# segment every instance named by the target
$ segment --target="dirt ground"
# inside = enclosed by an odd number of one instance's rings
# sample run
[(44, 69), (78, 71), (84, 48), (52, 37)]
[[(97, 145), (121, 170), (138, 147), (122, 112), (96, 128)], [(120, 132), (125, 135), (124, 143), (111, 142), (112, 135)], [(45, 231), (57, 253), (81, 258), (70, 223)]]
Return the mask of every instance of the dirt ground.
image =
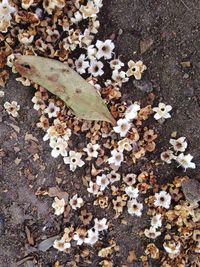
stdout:
[[(152, 88), (157, 98), (157, 102), (162, 101), (173, 106), (172, 118), (164, 126), (152, 121), (153, 126), (159, 134), (160, 140), (154, 155), (158, 157), (161, 151), (168, 147), (168, 141), (172, 132), (177, 131), (179, 136), (186, 136), (189, 143), (189, 151), (193, 156), (197, 167), (195, 171), (188, 171), (187, 174), (200, 181), (198, 172), (200, 165), (200, 156), (199, 152), (200, 142), (200, 50), (200, 0), (109, 0), (105, 0), (100, 16), (101, 25), (98, 39), (106, 39), (116, 33), (117, 37), (115, 41), (117, 54), (125, 61), (131, 59), (141, 59), (149, 67), (142, 83), (132, 83), (131, 81), (122, 88), (123, 99), (141, 100), (145, 98), (148, 90)], [(69, 172), (67, 166), (63, 164), (62, 159), (53, 159), (50, 154), (49, 145), (42, 140), (43, 134), (36, 126), (38, 115), (33, 109), (31, 100), (35, 90), (18, 84), (12, 74), (5, 88), (5, 98), (0, 100), (0, 146), (2, 150), (0, 157), (0, 267), (7, 267), (22, 266), (26, 267), (37, 266), (46, 267), (51, 266), (57, 260), (65, 262), (72, 260), (79, 250), (74, 250), (69, 254), (58, 253), (54, 248), (44, 252), (38, 251), (38, 245), (42, 239), (60, 234), (68, 221), (77, 221), (77, 214), (62, 221), (57, 219), (51, 211), (51, 198), (34, 195), (37, 190), (43, 190), (57, 185), (56, 178), (61, 178), (60, 188), (68, 192), (78, 192), (84, 198), (88, 195), (81, 179), (84, 169), (78, 170), (73, 174)], [(111, 232), (103, 238), (105, 242), (111, 235), (121, 248), (120, 255), (114, 259), (115, 267), (126, 265), (136, 267), (143, 266), (139, 261), (129, 265), (126, 260), (130, 249), (134, 249), (138, 257), (147, 242), (138, 236), (138, 232), (143, 229), (149, 222), (145, 214), (140, 218), (132, 218), (125, 214), (128, 224), (123, 226), (119, 225), (117, 220)], [(3, 101), (11, 101), (16, 100), (21, 106), (20, 116), (16, 119), (9, 117), (3, 110)], [(163, 167), (156, 170), (162, 183), (183, 172), (172, 165)], [(93, 253), (91, 263), (80, 263), (79, 267), (98, 266), (99, 258)], [(91, 209), (94, 214), (103, 214), (112, 219), (113, 213), (109, 214), (91, 205)], [(33, 235), (33, 245), (28, 244), (27, 239), (29, 232)], [(27, 255), (31, 256), (27, 262), (16, 263)], [(181, 62), (190, 61), (191, 67), (182, 67)], [(160, 266), (159, 262), (150, 261), (149, 266)], [(33, 158), (38, 153), (39, 159)], [(32, 138), (27, 133), (32, 134)]]

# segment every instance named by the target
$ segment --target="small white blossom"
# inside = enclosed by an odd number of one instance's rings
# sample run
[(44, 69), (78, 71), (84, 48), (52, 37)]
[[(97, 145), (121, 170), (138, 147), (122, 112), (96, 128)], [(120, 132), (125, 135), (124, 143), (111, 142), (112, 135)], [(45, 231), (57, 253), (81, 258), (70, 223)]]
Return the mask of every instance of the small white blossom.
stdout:
[(127, 120), (131, 120), (135, 119), (138, 115), (138, 111), (140, 110), (140, 106), (139, 104), (135, 102), (134, 104), (130, 105), (127, 109), (125, 113), (125, 117)]
[(91, 45), (87, 47), (87, 55), (90, 60), (95, 60), (96, 58), (97, 49), (93, 46), (95, 45)]
[(102, 71), (103, 65), (104, 64), (100, 61), (92, 60), (90, 64), (90, 66), (88, 70), (88, 71), (91, 75), (95, 77), (100, 76), (102, 76), (104, 73), (103, 69)]
[(157, 120), (171, 118), (171, 116), (169, 112), (172, 110), (172, 106), (164, 104), (165, 103), (159, 103), (158, 107), (153, 108), (153, 110), (156, 114), (154, 116), (155, 119)]
[(82, 20), (83, 18), (80, 12), (78, 11), (77, 10), (74, 14), (74, 17), (71, 18), (71, 22), (76, 24)]
[(85, 151), (88, 155), (88, 156), (92, 158), (92, 157), (97, 158), (98, 154), (98, 153), (97, 149), (98, 151), (100, 147), (98, 144), (94, 144), (90, 143), (86, 145), (88, 146), (82, 150)]
[(193, 156), (189, 154), (185, 155), (182, 153), (178, 155), (176, 159), (176, 160), (180, 165), (181, 166), (186, 170), (188, 168), (195, 169), (196, 167), (195, 163), (191, 162), (193, 158)]
[(118, 149), (114, 149), (111, 151), (111, 155), (113, 155), (108, 159), (108, 163), (110, 164), (114, 164), (116, 166), (120, 166), (122, 162), (124, 159), (123, 154), (122, 152), (117, 150)]
[(124, 65), (124, 63), (119, 60), (121, 59), (114, 59), (112, 60), (111, 60), (109, 64), (110, 64), (110, 68), (114, 70), (116, 69), (117, 70), (121, 69)]
[(137, 201), (136, 199), (132, 199), (127, 202), (128, 212), (129, 214), (138, 216), (139, 218), (142, 214), (143, 206), (143, 204), (138, 202)]
[(57, 113), (61, 112), (60, 111), (60, 108), (56, 106), (55, 105), (53, 102), (50, 102), (48, 106), (44, 111), (46, 113), (47, 113), (49, 118), (56, 117), (57, 117)]
[(181, 252), (180, 251), (181, 246), (180, 242), (170, 241), (172, 240), (164, 242), (163, 246), (167, 253), (169, 254), (170, 258), (172, 258)]
[(139, 193), (139, 192), (138, 188), (134, 188), (133, 186), (129, 186), (125, 188), (125, 191), (127, 195), (131, 198), (136, 199), (138, 197)]
[(146, 229), (145, 228), (144, 233), (146, 237), (151, 239), (155, 239), (162, 234), (161, 233), (160, 231), (156, 231), (156, 228), (151, 226), (150, 229)]
[(186, 149), (188, 145), (185, 139), (187, 138), (185, 137), (181, 137), (177, 139), (170, 139), (170, 141), (169, 141), (171, 145), (172, 145), (174, 150), (177, 152), (184, 152)]
[(71, 246), (72, 245), (68, 242), (65, 242), (65, 241), (61, 239), (62, 240), (55, 240), (53, 246), (54, 248), (62, 252), (65, 251), (65, 250), (70, 248)]
[(80, 246), (85, 242), (85, 237), (80, 235), (79, 233), (75, 233), (73, 237), (74, 240), (77, 241), (77, 245)]
[(78, 165), (78, 167), (82, 167), (85, 164), (84, 161), (81, 160), (82, 154), (78, 152), (72, 151), (71, 152), (70, 150), (69, 155), (68, 157), (64, 157), (64, 162), (65, 164), (69, 164), (70, 165), (70, 169), (71, 171), (75, 171), (77, 167)]
[(87, 73), (86, 72), (86, 70), (89, 66), (89, 62), (87, 61), (85, 61), (85, 55), (83, 54), (81, 54), (77, 60), (75, 62), (76, 71), (81, 74)]
[(82, 207), (84, 203), (82, 198), (80, 196), (79, 198), (77, 194), (75, 195), (70, 199), (69, 204), (71, 205), (72, 209), (76, 210), (77, 208), (81, 208)]
[(109, 180), (105, 174), (100, 175), (102, 176), (97, 176), (96, 179), (96, 183), (99, 187), (100, 185), (100, 191), (106, 190), (104, 189), (109, 185), (110, 181)]
[(81, 12), (84, 19), (89, 18), (96, 17), (96, 14), (99, 13), (99, 7), (94, 4), (93, 1), (87, 1), (87, 5), (85, 6), (86, 5), (81, 5), (80, 9), (79, 9)]
[(87, 233), (88, 235), (86, 239), (85, 237), (85, 243), (90, 245), (94, 245), (98, 240), (99, 236), (99, 232), (97, 231), (93, 231), (93, 229), (89, 229)]
[(13, 116), (13, 117), (17, 117), (19, 115), (18, 112), (20, 109), (20, 105), (18, 105), (16, 101), (12, 101), (11, 103), (7, 102), (4, 103), (4, 108), (6, 109), (7, 113)]
[(65, 204), (66, 204), (64, 199), (62, 199), (64, 198), (60, 199), (57, 197), (55, 197), (54, 199), (54, 203), (53, 201), (52, 206), (55, 210), (54, 214), (58, 216), (62, 214), (63, 212), (64, 214)]
[(122, 83), (124, 83), (128, 81), (130, 79), (125, 75), (127, 74), (123, 71), (120, 71), (115, 69), (112, 73), (112, 79), (120, 86), (122, 86)]
[(123, 150), (130, 151), (132, 150), (132, 146), (131, 143), (132, 145), (132, 140), (128, 139), (129, 138), (125, 138), (121, 140), (118, 142), (118, 150), (121, 151), (125, 151)]
[(34, 104), (33, 108), (38, 111), (39, 110), (44, 110), (46, 106), (44, 101), (42, 99), (35, 96), (30, 100), (34, 103)]
[(89, 187), (87, 189), (88, 192), (94, 195), (98, 194), (99, 192), (100, 186), (95, 183), (94, 184), (91, 180), (89, 183)]
[(155, 193), (155, 198), (154, 205), (157, 207), (163, 207), (167, 209), (169, 209), (171, 202), (171, 198), (170, 194), (165, 191), (160, 191), (159, 193)]
[(156, 228), (157, 230), (157, 228), (162, 226), (162, 223), (161, 214), (157, 214), (153, 216), (151, 220), (151, 226)]
[(113, 127), (113, 130), (117, 133), (119, 133), (121, 137), (125, 137), (129, 130), (130, 130), (131, 126), (131, 124), (126, 120), (128, 119), (119, 119), (117, 122), (117, 126)]
[(10, 6), (9, 1), (7, 0), (2, 0), (2, 2), (0, 4), (0, 21), (3, 20), (10, 21), (12, 19), (11, 14), (15, 12), (17, 10), (14, 7)]
[(162, 161), (166, 162), (167, 164), (171, 164), (171, 161), (174, 159), (176, 159), (176, 156), (174, 155), (172, 150), (168, 150), (163, 152), (162, 152), (160, 156)]
[(113, 169), (108, 175), (107, 173), (107, 176), (111, 184), (115, 182), (120, 181), (121, 177), (120, 174), (116, 173)]
[(141, 80), (142, 76), (142, 73), (148, 68), (143, 64), (144, 63), (140, 60), (136, 62), (135, 62), (132, 60), (131, 59), (128, 63), (129, 70), (128, 68), (127, 75), (128, 77), (133, 76), (134, 76), (136, 80)]
[(99, 8), (101, 8), (103, 5), (102, 1), (103, 3), (103, 0), (93, 0), (94, 4)]
[(67, 156), (67, 152), (66, 150), (68, 146), (68, 143), (60, 137), (53, 139), (50, 140), (50, 147), (54, 149), (52, 151), (51, 153), (52, 157), (56, 158), (60, 155), (64, 156), (63, 157)]
[(99, 59), (103, 57), (106, 59), (111, 59), (112, 57), (112, 52), (115, 47), (114, 43), (110, 40), (105, 40), (107, 41), (103, 42), (99, 40), (96, 42), (96, 46), (98, 49), (96, 56), (98, 60)]
[(107, 220), (108, 219), (104, 218), (100, 220), (96, 218), (94, 220), (95, 225), (94, 226), (95, 231), (99, 231), (97, 232), (103, 231), (108, 229)]

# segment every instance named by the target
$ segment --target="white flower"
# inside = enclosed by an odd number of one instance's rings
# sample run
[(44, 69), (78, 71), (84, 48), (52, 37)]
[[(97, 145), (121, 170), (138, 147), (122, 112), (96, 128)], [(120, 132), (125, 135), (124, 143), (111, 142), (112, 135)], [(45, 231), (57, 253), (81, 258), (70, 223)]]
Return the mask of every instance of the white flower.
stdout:
[(97, 49), (93, 46), (95, 45), (91, 45), (87, 47), (87, 55), (90, 60), (95, 60), (96, 58)]
[(99, 150), (100, 146), (98, 144), (94, 144), (90, 143), (86, 145), (88, 146), (82, 150), (85, 151), (88, 155), (89, 157), (93, 157), (97, 158), (98, 154), (97, 150)]
[(86, 73), (86, 70), (89, 66), (89, 62), (87, 61), (85, 61), (85, 55), (83, 54), (82, 53), (76, 61), (75, 60), (76, 71), (81, 74)]
[(160, 231), (156, 231), (156, 228), (151, 226), (150, 229), (146, 229), (145, 228), (144, 233), (147, 238), (155, 239), (162, 234), (161, 233)]
[(162, 152), (160, 156), (162, 161), (166, 162), (167, 164), (171, 164), (172, 159), (176, 159), (176, 156), (174, 155), (172, 150), (169, 150)]
[(0, 4), (0, 20), (1, 20), (5, 19), (3, 20), (10, 21), (12, 19), (11, 14), (12, 13), (13, 13), (17, 10), (14, 7), (10, 6), (10, 5), (8, 0), (2, 0), (2, 2)]
[(53, 246), (54, 248), (62, 252), (65, 251), (65, 250), (70, 248), (71, 246), (72, 245), (68, 242), (65, 242), (65, 241), (61, 239), (62, 240), (55, 240)]
[(83, 18), (80, 12), (78, 11), (77, 10), (74, 14), (74, 17), (71, 18), (71, 22), (76, 24), (82, 20)]
[(104, 189), (109, 185), (110, 181), (109, 180), (105, 174), (100, 175), (102, 176), (97, 176), (96, 179), (96, 183), (99, 187), (100, 185), (100, 191), (106, 190)]
[(94, 195), (98, 194), (99, 192), (99, 190), (100, 186), (95, 183), (94, 184), (91, 180), (89, 183), (89, 187), (87, 189), (88, 192)]
[(96, 217), (94, 220), (95, 225), (94, 226), (95, 231), (99, 231), (97, 232), (103, 231), (108, 229), (107, 220), (108, 219), (104, 218), (100, 220), (99, 221)]
[(122, 152), (117, 150), (118, 149), (113, 149), (111, 152), (112, 157), (109, 158), (108, 161), (109, 164), (114, 164), (116, 166), (120, 166), (122, 161), (124, 160), (123, 154)]
[(93, 18), (91, 17), (96, 17), (96, 14), (99, 13), (99, 7), (95, 5), (94, 5), (93, 1), (88, 1), (86, 6), (82, 5), (81, 6), (79, 10), (81, 11), (84, 19), (89, 18), (87, 17)]
[(79, 233), (75, 233), (73, 237), (74, 240), (77, 241), (77, 245), (81, 246), (84, 242), (85, 241), (85, 237), (80, 235)]
[(50, 147), (54, 149), (52, 151), (51, 153), (52, 157), (56, 158), (60, 155), (64, 156), (63, 157), (67, 156), (67, 152), (66, 150), (68, 146), (68, 143), (60, 137), (52, 139), (50, 141)]
[(99, 236), (99, 232), (97, 231), (93, 231), (93, 229), (89, 229), (87, 233), (88, 235), (87, 239), (86, 237), (85, 239), (85, 243), (90, 245), (94, 245), (98, 240)]
[(172, 116), (168, 113), (172, 110), (172, 106), (168, 105), (166, 105), (163, 103), (159, 103), (158, 107), (153, 108), (153, 111), (157, 113), (154, 116), (155, 119), (157, 120), (170, 118)]
[(169, 209), (171, 202), (171, 198), (170, 194), (165, 191), (160, 191), (159, 193), (155, 193), (155, 198), (154, 205), (157, 207), (163, 207), (167, 209)]
[(56, 106), (55, 105), (53, 102), (50, 102), (48, 106), (44, 111), (46, 113), (47, 113), (49, 118), (56, 117), (57, 117), (57, 114), (60, 110), (60, 108)]
[(107, 176), (110, 181), (111, 184), (115, 182), (120, 181), (121, 177), (120, 174), (116, 173), (113, 169)]
[(119, 133), (121, 137), (127, 136), (126, 135), (131, 127), (131, 124), (126, 120), (128, 119), (119, 119), (117, 122), (117, 126), (113, 127), (113, 130), (117, 133)]
[(127, 195), (131, 198), (136, 199), (138, 197), (139, 193), (139, 192), (138, 188), (134, 188), (133, 186), (129, 186), (125, 188), (125, 191)]
[(93, 1), (96, 7), (97, 6), (99, 8), (101, 8), (103, 5), (102, 1), (104, 0), (93, 0)]
[(109, 39), (104, 42), (103, 42), (99, 40), (96, 42), (96, 46), (98, 49), (96, 56), (98, 60), (99, 59), (103, 57), (106, 59), (111, 59), (112, 57), (112, 52), (115, 47), (114, 43), (110, 40)]
[(44, 101), (36, 96), (34, 96), (31, 100), (34, 104), (33, 108), (38, 111), (39, 110), (44, 110), (46, 106)]
[(55, 197), (54, 200), (53, 204), (52, 202), (52, 207), (55, 209), (54, 214), (58, 216), (62, 214), (63, 212), (64, 214), (65, 204), (66, 204), (64, 199), (62, 199), (64, 198), (60, 199), (57, 197)]
[(188, 168), (190, 168), (195, 169), (196, 167), (195, 163), (191, 162), (193, 158), (194, 157), (190, 154), (185, 155), (182, 153), (178, 155), (176, 159), (177, 162), (186, 170)]
[(17, 117), (19, 115), (18, 112), (20, 109), (20, 105), (18, 105), (16, 101), (12, 101), (11, 103), (7, 102), (4, 103), (4, 108), (6, 109), (7, 113), (12, 115), (13, 117)]
[(156, 228), (157, 230), (157, 228), (162, 226), (162, 223), (161, 214), (157, 214), (153, 216), (151, 220), (151, 226)]
[(103, 69), (102, 71), (103, 65), (104, 64), (100, 61), (92, 60), (90, 66), (88, 70), (89, 73), (95, 77), (100, 76), (102, 76), (104, 73)]
[(125, 75), (127, 74), (123, 71), (120, 71), (115, 69), (112, 73), (112, 79), (120, 86), (122, 86), (122, 83), (124, 83), (128, 81), (130, 79)]
[(163, 246), (167, 253), (172, 254), (170, 255), (171, 257), (172, 259), (175, 255), (179, 254), (181, 246), (180, 242), (176, 242), (171, 240), (169, 241), (164, 242)]
[(176, 140), (177, 139), (170, 139), (170, 141), (169, 141), (171, 145), (172, 145), (174, 150), (177, 152), (184, 152), (186, 150), (187, 146), (188, 146), (186, 140), (185, 142), (186, 137), (181, 137)]
[(131, 120), (136, 118), (138, 114), (139, 109), (140, 111), (140, 106), (139, 104), (135, 102), (134, 104), (130, 105), (127, 109), (125, 113), (125, 117), (127, 120)]
[(127, 202), (128, 212), (129, 214), (138, 216), (139, 218), (142, 214), (143, 206), (143, 204), (138, 202), (137, 201), (136, 199), (132, 199)]
[(132, 146), (131, 143), (132, 145), (132, 140), (128, 139), (129, 138), (125, 138), (121, 140), (118, 142), (118, 150), (121, 151), (125, 151), (123, 150), (130, 151), (132, 150)]
[(82, 167), (85, 164), (84, 161), (81, 160), (82, 154), (78, 152), (72, 151), (69, 152), (69, 157), (64, 157), (64, 162), (65, 164), (69, 164), (70, 165), (70, 169), (71, 171), (75, 171), (77, 167), (78, 165), (78, 167)]
[(110, 66), (110, 68), (114, 70), (114, 69), (118, 70), (122, 68), (124, 65), (124, 63), (119, 60), (121, 59), (114, 59), (109, 62)]
[(82, 198), (80, 196), (79, 198), (77, 194), (75, 195), (70, 199), (69, 204), (71, 205), (72, 209), (76, 210), (77, 208), (81, 208), (81, 205), (82, 207), (84, 203)]

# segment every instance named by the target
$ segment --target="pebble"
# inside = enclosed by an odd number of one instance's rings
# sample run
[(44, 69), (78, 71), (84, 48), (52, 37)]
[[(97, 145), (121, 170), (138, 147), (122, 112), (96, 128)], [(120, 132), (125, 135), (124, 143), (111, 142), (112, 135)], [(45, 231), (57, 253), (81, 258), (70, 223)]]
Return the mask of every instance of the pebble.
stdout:
[(200, 182), (196, 181), (198, 180), (192, 179), (191, 179), (184, 181), (182, 184), (182, 186), (183, 192), (187, 200), (191, 203), (196, 203), (200, 201)]

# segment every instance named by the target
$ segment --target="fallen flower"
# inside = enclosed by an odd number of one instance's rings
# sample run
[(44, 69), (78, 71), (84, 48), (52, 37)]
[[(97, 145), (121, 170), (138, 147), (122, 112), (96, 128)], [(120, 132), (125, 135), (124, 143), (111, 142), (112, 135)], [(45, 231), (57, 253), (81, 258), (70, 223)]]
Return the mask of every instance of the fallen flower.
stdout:
[(171, 202), (171, 198), (170, 194), (165, 191), (160, 191), (159, 193), (155, 193), (155, 198), (154, 205), (157, 207), (163, 207), (167, 209), (169, 209)]
[(184, 152), (186, 149), (188, 145), (187, 144), (186, 139), (185, 141), (186, 137), (181, 137), (177, 139), (170, 139), (169, 143), (173, 146), (173, 149), (177, 152)]
[(180, 242), (176, 242), (172, 240), (171, 240), (169, 241), (164, 242), (163, 246), (167, 253), (169, 254), (170, 258), (172, 258), (181, 252), (180, 251), (181, 246)]
[(86, 72), (86, 70), (89, 66), (89, 62), (84, 60), (86, 59), (84, 54), (81, 54), (77, 60), (75, 61), (76, 71), (81, 74), (87, 73)]
[(85, 243), (90, 245), (94, 245), (98, 240), (99, 236), (99, 232), (97, 231), (92, 230), (94, 229), (89, 229), (87, 233), (87, 238), (85, 238)]
[(55, 240), (53, 246), (54, 248), (62, 252), (65, 251), (65, 250), (70, 248), (71, 246), (72, 245), (68, 242), (65, 242), (65, 241), (61, 239), (62, 240)]
[(20, 109), (20, 105), (18, 105), (16, 101), (12, 101), (11, 103), (7, 102), (4, 103), (4, 108), (6, 109), (7, 113), (13, 116), (13, 117), (17, 117), (19, 115), (18, 112)]
[(95, 77), (100, 76), (101, 76), (105, 73), (104, 72), (102, 69), (104, 65), (103, 64), (101, 61), (92, 60), (90, 64), (90, 66), (88, 70), (88, 71), (91, 75)]
[(103, 42), (99, 40), (96, 42), (96, 46), (98, 49), (96, 56), (98, 60), (99, 59), (103, 57), (106, 59), (111, 59), (112, 57), (112, 52), (115, 47), (113, 42), (111, 40), (107, 40), (104, 42)]
[(160, 231), (156, 231), (156, 228), (151, 226), (150, 229), (146, 229), (145, 228), (144, 233), (147, 238), (155, 239), (162, 234), (161, 233)]
[(88, 155), (88, 156), (92, 158), (92, 157), (97, 158), (98, 154), (98, 151), (96, 151), (100, 149), (100, 146), (98, 144), (94, 144), (90, 143), (86, 145), (88, 146), (82, 150), (85, 151)]
[(133, 186), (129, 186), (125, 188), (125, 191), (128, 196), (133, 199), (136, 199), (138, 197), (139, 193), (139, 192), (138, 188), (134, 188)]
[(134, 76), (136, 80), (141, 80), (142, 76), (142, 74), (147, 68), (143, 63), (141, 60), (136, 62), (135, 62), (131, 60), (128, 63), (129, 70), (128, 68), (127, 75), (128, 77), (133, 76)]
[(54, 139), (52, 138), (50, 141), (50, 147), (53, 148), (51, 153), (52, 157), (56, 158), (60, 155), (63, 155), (61, 156), (66, 157), (67, 155), (67, 150), (66, 150), (68, 146), (68, 143), (60, 137)]
[(89, 187), (87, 189), (88, 192), (94, 195), (98, 194), (99, 192), (99, 190), (100, 186), (95, 183), (94, 184), (91, 180), (89, 183)]
[(157, 120), (171, 118), (171, 115), (168, 113), (172, 110), (172, 106), (164, 104), (165, 103), (159, 103), (158, 107), (155, 107), (154, 106), (153, 111), (157, 113), (154, 116), (155, 119)]
[(57, 197), (55, 197), (54, 200), (53, 204), (52, 202), (52, 207), (55, 209), (54, 214), (58, 216), (62, 214), (63, 213), (64, 213), (65, 206), (66, 204), (64, 198), (60, 199)]
[(185, 155), (182, 153), (178, 155), (176, 159), (176, 160), (180, 165), (181, 166), (186, 170), (188, 168), (190, 168), (195, 169), (196, 167), (195, 163), (191, 162), (193, 158), (194, 157), (190, 154)]
[(142, 203), (137, 202), (137, 200), (136, 199), (132, 199), (127, 202), (128, 213), (132, 215), (135, 215), (139, 217), (142, 215), (143, 205)]
[(160, 156), (162, 161), (166, 162), (167, 164), (171, 164), (171, 161), (174, 159), (176, 159), (176, 156), (174, 155), (172, 150), (168, 150), (163, 152), (162, 152)]
[(50, 102), (48, 106), (44, 111), (46, 113), (47, 113), (49, 118), (57, 117), (57, 114), (60, 110), (60, 108), (56, 106), (55, 105), (53, 102)]
[(125, 137), (131, 127), (131, 124), (126, 120), (128, 119), (119, 119), (117, 122), (117, 126), (113, 127), (113, 130), (117, 133), (119, 133), (121, 137)]
[(70, 199), (69, 203), (72, 208), (72, 209), (76, 210), (77, 208), (81, 208), (82, 207), (84, 203), (82, 198), (80, 196), (79, 198), (77, 194), (75, 195)]
[(108, 163), (110, 164), (114, 164), (116, 166), (120, 166), (122, 161), (123, 161), (124, 157), (123, 158), (123, 154), (122, 152), (117, 150), (118, 149), (114, 149), (111, 151), (111, 155), (113, 155), (108, 159)]
[(134, 104), (130, 105), (127, 109), (125, 113), (125, 117), (127, 120), (131, 120), (135, 119), (138, 115), (138, 111), (140, 110), (140, 106), (139, 104), (135, 102)]
[(105, 189), (108, 185), (110, 182), (106, 175), (104, 174), (100, 175), (102, 176), (97, 176), (96, 179), (96, 183), (99, 187), (100, 185), (100, 191), (106, 190)]
[(108, 229), (107, 220), (108, 219), (104, 218), (100, 220), (97, 218), (95, 218), (94, 221), (95, 225), (94, 226), (95, 231), (99, 231), (97, 232), (103, 231)]
[(151, 220), (151, 226), (156, 228), (157, 230), (157, 228), (162, 226), (162, 223), (161, 214), (157, 214), (153, 216)]
[(70, 150), (69, 155), (68, 157), (64, 157), (64, 162), (65, 164), (69, 164), (70, 166), (70, 170), (74, 172), (76, 170), (77, 166), (80, 167), (81, 167), (85, 164), (84, 161), (81, 160), (82, 154), (78, 152), (72, 151), (71, 152)]

